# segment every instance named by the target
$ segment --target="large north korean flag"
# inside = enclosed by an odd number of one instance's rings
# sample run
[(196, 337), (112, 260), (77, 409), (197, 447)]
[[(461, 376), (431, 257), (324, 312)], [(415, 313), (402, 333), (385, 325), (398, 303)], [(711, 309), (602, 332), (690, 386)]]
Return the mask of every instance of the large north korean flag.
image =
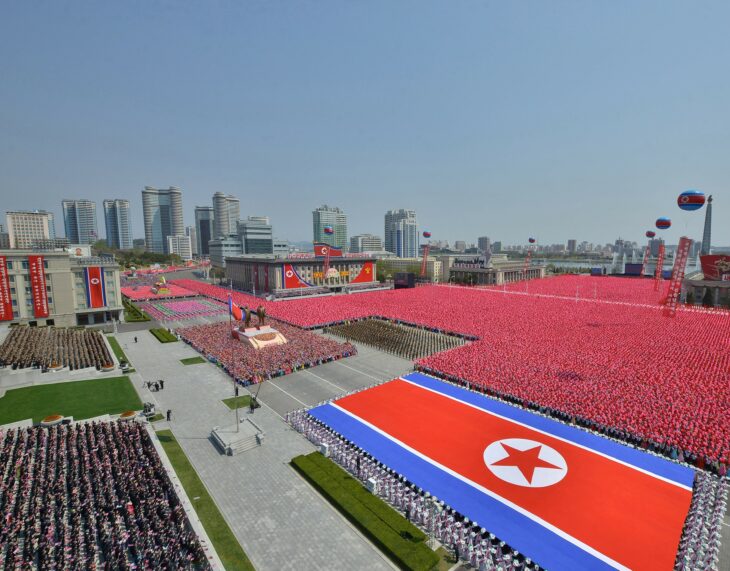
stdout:
[(694, 471), (685, 467), (595, 435), (414, 372), (399, 379), (312, 409), (310, 414), (350, 440), (370, 454), (548, 569), (572, 570), (609, 569), (655, 570), (673, 569), (676, 552), (691, 499)]
[(103, 272), (101, 267), (89, 267), (85, 269), (85, 279), (88, 308), (100, 308), (106, 306), (106, 299)]

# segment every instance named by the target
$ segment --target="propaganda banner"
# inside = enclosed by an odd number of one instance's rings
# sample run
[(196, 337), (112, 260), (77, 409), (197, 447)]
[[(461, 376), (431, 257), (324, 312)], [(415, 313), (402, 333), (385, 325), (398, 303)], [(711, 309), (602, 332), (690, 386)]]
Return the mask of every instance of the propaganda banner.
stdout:
[(30, 255), (28, 259), (30, 278), (30, 285), (32, 294), (34, 317), (39, 318), (48, 317), (49, 313), (44, 266), (44, 257), (37, 255)]
[(639, 275), (643, 277), (646, 272), (647, 266), (649, 259), (650, 252), (650, 248), (648, 245), (645, 250), (644, 255), (641, 271)]
[(373, 261), (366, 261), (363, 266), (360, 272), (350, 283), (366, 283), (370, 282), (375, 281), (376, 272), (375, 271), (375, 265)]
[(655, 270), (654, 283), (654, 291), (659, 291), (659, 284), (662, 277), (663, 263), (664, 263), (665, 247), (662, 242), (659, 247), (657, 262)]
[(89, 308), (101, 308), (106, 306), (106, 298), (103, 271), (101, 267), (90, 267), (85, 269), (85, 280), (87, 299), (87, 304)]
[(315, 256), (319, 257), (323, 257), (327, 256), (332, 257), (343, 257), (343, 253), (341, 249), (332, 247), (327, 244), (321, 243), (314, 243), (314, 250)]
[(730, 281), (730, 255), (702, 255), (700, 259), (702, 270), (704, 275), (704, 279), (709, 280)]
[(7, 264), (7, 258), (4, 256), (0, 256), (0, 321), (8, 321), (13, 319), (12, 300), (11, 302), (9, 279)]
[(301, 279), (301, 278), (294, 268), (291, 264), (284, 264), (283, 269), (284, 277), (283, 281), (284, 289), (294, 289), (310, 287), (312, 285)]
[(663, 313), (665, 317), (675, 317), (681, 291), (682, 283), (685, 273), (686, 264), (692, 243), (692, 240), (683, 235), (680, 239), (668, 288), (666, 299), (666, 304)]

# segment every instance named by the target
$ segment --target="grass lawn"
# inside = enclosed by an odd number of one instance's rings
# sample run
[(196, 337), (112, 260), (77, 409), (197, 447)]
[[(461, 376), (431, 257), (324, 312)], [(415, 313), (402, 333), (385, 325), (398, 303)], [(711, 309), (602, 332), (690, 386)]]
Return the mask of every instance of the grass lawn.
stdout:
[(112, 349), (119, 362), (125, 361), (128, 363), (130, 362), (125, 354), (116, 338), (110, 335), (107, 338)]
[(194, 507), (196, 512), (216, 550), (226, 570), (254, 571), (254, 567), (248, 559), (226, 522), (177, 441), (170, 430), (159, 430), (157, 435), (174, 468), (177, 475)]
[(174, 342), (178, 341), (177, 337), (166, 329), (162, 328), (153, 328), (149, 330), (161, 343), (165, 343)]
[(154, 415), (148, 420), (151, 422), (155, 422), (166, 419), (165, 418), (165, 416), (163, 414), (159, 413), (158, 413)]
[(434, 568), (439, 562), (440, 557), (426, 545), (427, 537), (423, 532), (376, 496), (372, 494), (358, 481), (330, 460), (317, 452), (295, 457), (290, 464), (344, 515), (368, 537), (401, 568), (416, 571), (428, 571)]
[(143, 406), (133, 386), (127, 376), (49, 384), (8, 390), (0, 400), (0, 424), (4, 424), (32, 418), (35, 423), (52, 414), (61, 414), (65, 416), (72, 416), (76, 419), (83, 419), (106, 414), (116, 414), (129, 410), (141, 410)]
[(182, 359), (179, 361), (184, 365), (191, 365), (195, 364), (206, 363), (207, 361), (206, 359), (200, 356), (195, 356), (197, 357), (193, 357)]
[(251, 395), (240, 395), (242, 396), (228, 398), (223, 400), (223, 401), (231, 410), (235, 410), (237, 408), (244, 408), (249, 406), (251, 399)]

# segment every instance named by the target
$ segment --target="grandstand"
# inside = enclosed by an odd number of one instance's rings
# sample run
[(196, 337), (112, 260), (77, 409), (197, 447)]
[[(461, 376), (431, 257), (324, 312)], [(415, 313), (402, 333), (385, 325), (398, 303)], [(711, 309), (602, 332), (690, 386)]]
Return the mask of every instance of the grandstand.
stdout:
[(3, 515), (0, 531), (0, 569), (209, 569), (210, 566), (145, 427), (138, 422), (92, 423), (42, 428), (0, 430), (0, 511)]
[(91, 367), (102, 368), (112, 368), (114, 362), (100, 331), (88, 329), (39, 328), (24, 326), (15, 326), (0, 346), (0, 366), (10, 366), (14, 369), (22, 369), (28, 367), (35, 367), (45, 369), (55, 369), (65, 367), (74, 370)]

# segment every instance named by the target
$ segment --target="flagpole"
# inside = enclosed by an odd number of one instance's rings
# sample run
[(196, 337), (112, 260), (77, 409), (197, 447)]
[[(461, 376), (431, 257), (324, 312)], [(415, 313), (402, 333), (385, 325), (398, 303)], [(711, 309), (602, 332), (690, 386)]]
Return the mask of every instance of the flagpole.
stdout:
[[(239, 416), (238, 403), (236, 393), (236, 379), (235, 352), (232, 350), (232, 367), (233, 393), (235, 409), (236, 423), (236, 432), (239, 433)], [(229, 278), (229, 285), (230, 289), (229, 296), (229, 325), (231, 338), (233, 338), (232, 313), (232, 279)]]

